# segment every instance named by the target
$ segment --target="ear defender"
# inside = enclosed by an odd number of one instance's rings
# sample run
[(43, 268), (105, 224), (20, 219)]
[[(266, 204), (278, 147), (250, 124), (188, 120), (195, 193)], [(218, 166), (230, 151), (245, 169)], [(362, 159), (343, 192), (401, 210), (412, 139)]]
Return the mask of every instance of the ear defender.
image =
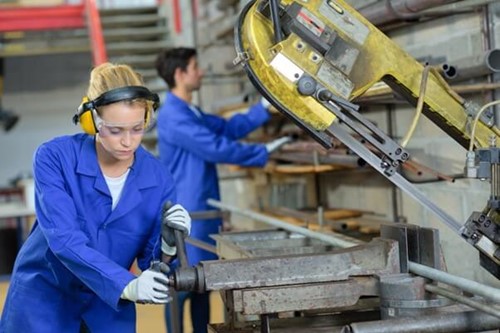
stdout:
[(147, 109), (145, 115), (145, 128), (147, 129), (151, 124), (152, 116), (159, 106), (160, 102), (159, 95), (142, 86), (126, 86), (128, 87), (116, 88), (104, 93), (95, 99), (91, 101), (87, 96), (83, 97), (82, 102), (78, 108), (76, 113), (73, 117), (73, 122), (75, 125), (79, 123), (84, 132), (90, 135), (95, 135), (98, 131), (94, 117), (93, 112), (97, 112), (98, 107), (111, 104), (119, 101), (139, 99), (145, 99), (147, 104)]
[(79, 122), (82, 129), (85, 133), (91, 135), (95, 135), (98, 131), (97, 126), (96, 126), (92, 112), (93, 108), (93, 104), (87, 96), (82, 97), (82, 102), (78, 108), (76, 113), (73, 118), (73, 122), (75, 125)]

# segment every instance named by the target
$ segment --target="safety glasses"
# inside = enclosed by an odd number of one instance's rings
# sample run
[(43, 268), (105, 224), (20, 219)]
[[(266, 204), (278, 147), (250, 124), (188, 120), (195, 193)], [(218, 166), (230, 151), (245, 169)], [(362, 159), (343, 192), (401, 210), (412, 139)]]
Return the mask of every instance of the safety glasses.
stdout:
[(146, 124), (144, 120), (138, 122), (130, 123), (117, 123), (107, 122), (99, 117), (98, 113), (93, 109), (94, 119), (98, 132), (101, 137), (123, 137), (127, 135), (136, 136), (144, 134), (146, 128)]

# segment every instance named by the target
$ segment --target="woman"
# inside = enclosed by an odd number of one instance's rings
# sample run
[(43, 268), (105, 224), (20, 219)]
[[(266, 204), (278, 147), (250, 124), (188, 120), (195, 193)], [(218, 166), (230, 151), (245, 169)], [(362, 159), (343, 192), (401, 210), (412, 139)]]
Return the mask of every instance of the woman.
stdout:
[[(175, 192), (172, 178), (168, 171), (139, 144), (158, 104), (158, 97), (144, 87), (141, 77), (128, 66), (106, 63), (95, 68), (91, 74), (87, 95), (74, 118), (75, 122), (79, 122), (86, 133), (59, 137), (41, 145), (34, 154), (34, 170), (36, 211), (37, 219), (32, 231), (17, 256), (5, 305), (0, 323), (0, 332), (135, 332), (136, 319), (134, 302), (165, 304), (169, 301), (167, 279), (163, 272), (149, 268), (151, 263), (160, 260), (161, 250), (169, 257), (175, 255), (175, 247), (171, 247), (160, 237), (178, 228), (188, 235), (190, 228), (190, 215), (179, 205), (175, 205), (162, 215), (162, 208), (168, 202), (175, 202)], [(143, 274), (136, 276), (128, 270), (136, 259)]]

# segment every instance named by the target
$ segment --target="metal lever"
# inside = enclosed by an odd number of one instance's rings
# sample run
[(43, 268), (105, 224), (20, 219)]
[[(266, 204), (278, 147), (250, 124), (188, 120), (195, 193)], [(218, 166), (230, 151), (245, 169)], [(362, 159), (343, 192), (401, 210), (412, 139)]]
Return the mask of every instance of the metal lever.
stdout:
[(182, 231), (178, 230), (174, 230), (175, 242), (177, 251), (177, 255), (180, 262), (180, 267), (183, 268), (187, 268), (188, 266), (187, 254), (186, 253), (184, 237)]

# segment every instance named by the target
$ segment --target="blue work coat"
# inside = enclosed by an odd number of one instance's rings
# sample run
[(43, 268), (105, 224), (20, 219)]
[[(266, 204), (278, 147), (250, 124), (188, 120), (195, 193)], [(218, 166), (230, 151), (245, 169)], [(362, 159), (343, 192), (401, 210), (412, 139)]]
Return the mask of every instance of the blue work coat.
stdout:
[[(244, 166), (264, 166), (268, 160), (268, 154), (264, 144), (246, 144), (237, 141), (250, 133), (269, 119), (269, 112), (259, 103), (252, 106), (246, 114), (238, 114), (227, 120), (215, 115), (204, 114), (200, 109), (195, 113), (186, 102), (175, 95), (169, 92), (159, 111), (157, 126), (159, 151), (160, 160), (169, 167), (176, 184), (177, 192), (177, 201), (190, 212), (216, 210), (206, 203), (209, 198), (220, 200), (218, 178), (216, 164), (221, 163), (234, 164)], [(190, 237), (209, 243), (215, 243), (208, 235), (218, 233), (222, 223), (221, 218), (205, 220), (193, 220)], [(186, 249), (190, 265), (194, 265), (203, 260), (210, 260), (217, 259), (216, 255), (186, 243)]]
[(135, 303), (119, 299), (123, 289), (135, 277), (129, 270), (136, 257), (141, 270), (147, 269), (152, 259), (159, 259), (161, 246), (160, 238), (161, 214), (162, 204), (168, 200), (175, 202), (174, 184), (171, 176), (164, 166), (142, 147), (138, 148), (119, 202), (115, 209), (111, 211), (112, 199), (97, 160), (94, 137), (84, 134), (57, 138), (42, 145), (36, 151), (34, 159), (34, 174), (36, 193), (36, 223), (17, 256), (0, 324), (0, 333), (39, 332), (79, 332), (81, 321), (84, 320), (92, 333), (105, 332), (136, 332)]

